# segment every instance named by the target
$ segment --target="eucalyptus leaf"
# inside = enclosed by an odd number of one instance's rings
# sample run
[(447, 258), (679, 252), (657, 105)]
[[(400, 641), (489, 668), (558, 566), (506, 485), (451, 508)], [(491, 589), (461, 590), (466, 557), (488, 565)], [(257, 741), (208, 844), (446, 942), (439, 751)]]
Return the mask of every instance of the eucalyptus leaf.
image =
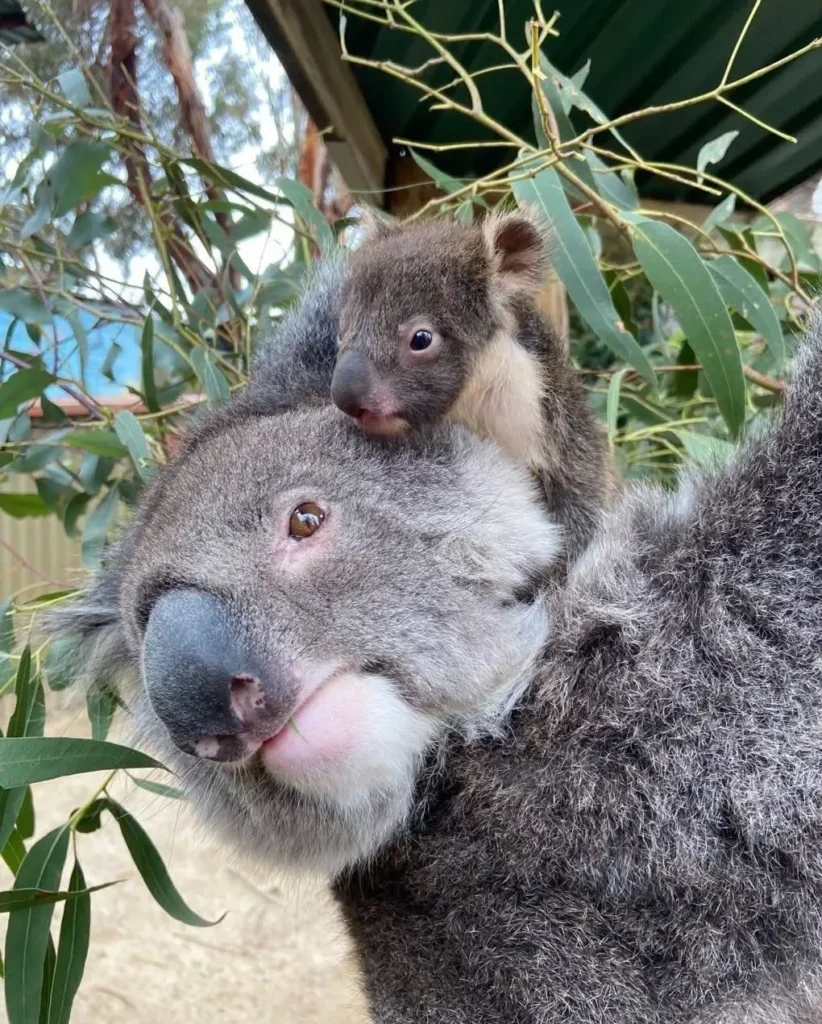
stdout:
[(738, 313), (754, 327), (767, 343), (777, 366), (782, 366), (786, 356), (784, 339), (781, 325), (768, 295), (762, 289), (753, 276), (730, 255), (723, 255), (707, 264), (725, 302), (736, 309)]
[(128, 450), (113, 431), (106, 429), (86, 429), (78, 428), (65, 435), (64, 443), (68, 447), (83, 450), (95, 455), (119, 458), (128, 454)]
[(99, 885), (88, 890), (79, 862), (75, 862), (69, 882), (69, 891), (66, 895), (68, 900), (62, 919), (54, 973), (48, 1007), (47, 1024), (68, 1024), (74, 999), (83, 976), (89, 946), (91, 911), (90, 893), (104, 887)]
[(91, 98), (84, 72), (76, 67), (58, 74), (57, 80), (67, 100), (75, 107), (83, 108), (91, 105)]
[(711, 274), (692, 244), (681, 234), (665, 223), (638, 218), (630, 221), (636, 254), (650, 282), (672, 307), (700, 362), (720, 411), (733, 434), (739, 434), (745, 418), (746, 389), (740, 352), (728, 311)]
[(141, 334), (141, 373), (143, 394), (146, 405), (150, 412), (158, 412), (160, 408), (157, 393), (154, 372), (155, 368), (154, 355), (154, 321), (150, 311), (145, 320)]
[(700, 183), (704, 180), (702, 174), (709, 164), (716, 164), (723, 159), (732, 143), (739, 134), (739, 130), (731, 130), (704, 144), (699, 151), (696, 164), (698, 173), (697, 179)]
[(49, 515), (51, 510), (39, 494), (28, 494), (6, 493), (0, 492), (0, 511), (5, 513), (15, 518), (25, 518)]
[(100, 560), (109, 528), (113, 520), (120, 497), (118, 487), (114, 484), (94, 509), (87, 517), (82, 531), (81, 552), (84, 567), (88, 569), (96, 568)]
[(120, 440), (127, 448), (138, 473), (143, 480), (149, 480), (156, 471), (146, 437), (138, 420), (129, 410), (122, 410), (116, 414), (114, 421), (115, 432)]
[(0, 787), (8, 789), (69, 775), (95, 771), (125, 768), (163, 768), (160, 763), (142, 752), (114, 743), (64, 737), (38, 737), (34, 738), (0, 738)]
[(161, 857), (149, 836), (138, 822), (120, 805), (109, 799), (108, 808), (119, 825), (124, 840), (134, 863), (155, 900), (169, 915), (185, 924), (200, 927), (208, 927), (218, 923), (221, 918), (216, 921), (209, 921), (196, 914), (186, 905), (172, 881)]
[[(5, 998), (8, 1024), (38, 1024), (46, 958), (50, 939), (49, 930), (54, 908), (53, 903), (13, 910), (9, 915), (5, 949)], [(16, 875), (14, 889), (35, 889), (58, 890), (69, 844), (69, 828), (63, 825), (44, 836), (27, 853)], [(1, 742), (32, 742), (24, 740), (5, 740)]]
[(230, 390), (227, 382), (221, 371), (217, 366), (213, 354), (204, 348), (195, 348), (191, 353), (191, 364), (207, 395), (212, 405), (217, 406), (226, 403), (230, 396)]
[(513, 191), (519, 203), (534, 206), (544, 213), (551, 224), (554, 243), (552, 255), (553, 266), (580, 313), (599, 337), (619, 356), (640, 372), (653, 387), (656, 383), (654, 371), (647, 357), (631, 334), (626, 331), (614, 307), (611, 295), (593, 256), (584, 234), (565, 196), (556, 171), (551, 168), (540, 171), (533, 179), (524, 179), (513, 184)]
[(301, 219), (312, 232), (322, 253), (326, 254), (336, 248), (336, 240), (333, 230), (324, 217), (314, 204), (312, 192), (301, 182), (281, 176), (276, 181), (277, 186), (285, 197), (291, 204)]

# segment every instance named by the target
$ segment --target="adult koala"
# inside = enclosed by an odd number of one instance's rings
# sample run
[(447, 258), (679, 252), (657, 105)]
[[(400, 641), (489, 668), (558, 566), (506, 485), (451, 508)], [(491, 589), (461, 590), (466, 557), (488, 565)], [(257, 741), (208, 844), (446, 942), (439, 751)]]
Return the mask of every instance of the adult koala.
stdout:
[(452, 426), (406, 441), (366, 439), (336, 409), (311, 405), (328, 383), (339, 273), (324, 270), (258, 369), (257, 382), (239, 402), (203, 421), (142, 501), (140, 513), (104, 572), (58, 626), (77, 638), (78, 657), (90, 677), (121, 669), (139, 730), (229, 840), (278, 864), (329, 872), (356, 941), (375, 1019), (381, 1024), (517, 1024), (566, 1021), (578, 1024), (808, 1024), (822, 1020), (822, 328), (813, 328), (802, 349), (783, 413), (726, 467), (690, 480), (676, 496), (646, 488), (626, 494), (560, 592), (540, 583), (558, 543), (527, 477), (491, 446)]

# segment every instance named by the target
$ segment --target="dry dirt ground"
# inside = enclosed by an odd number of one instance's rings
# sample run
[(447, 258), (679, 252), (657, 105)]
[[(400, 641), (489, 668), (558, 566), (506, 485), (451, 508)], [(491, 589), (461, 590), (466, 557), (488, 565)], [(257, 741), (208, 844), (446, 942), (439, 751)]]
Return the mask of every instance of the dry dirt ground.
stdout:
[[(143, 824), (160, 850), (183, 897), (202, 916), (213, 919), (226, 912), (224, 921), (212, 928), (196, 929), (173, 922), (153, 901), (132, 864), (115, 823), (107, 816), (103, 831), (77, 837), (80, 859), (89, 885), (122, 878), (122, 883), (92, 895), (92, 936), (85, 976), (75, 1003), (71, 1024), (156, 1024), (160, 1021), (234, 1024), (368, 1024), (342, 925), (327, 893), (320, 888), (269, 878), (237, 861), (193, 828), (185, 805), (146, 792), (125, 778), (115, 781), (113, 793)], [(89, 774), (37, 785), (34, 790), (38, 836), (59, 824), (75, 808), (88, 800), (103, 777)], [(63, 705), (49, 707), (47, 732), (53, 735), (85, 735), (85, 713)], [(4, 865), (0, 864), (0, 888), (7, 888), (11, 880)], [(56, 937), (59, 909), (51, 926)], [(49, 697), (52, 706), (63, 695)], [(0, 1005), (0, 1022), (7, 1020)]]

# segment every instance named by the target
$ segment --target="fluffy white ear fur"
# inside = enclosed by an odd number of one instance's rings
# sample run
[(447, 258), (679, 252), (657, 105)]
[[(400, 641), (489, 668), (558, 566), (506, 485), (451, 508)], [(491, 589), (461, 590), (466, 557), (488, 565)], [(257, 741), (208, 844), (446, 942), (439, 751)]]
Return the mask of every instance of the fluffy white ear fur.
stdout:
[(508, 290), (535, 293), (544, 285), (549, 266), (548, 247), (546, 241), (548, 228), (534, 212), (522, 209), (514, 212), (490, 214), (483, 223), (483, 232), (500, 284)]

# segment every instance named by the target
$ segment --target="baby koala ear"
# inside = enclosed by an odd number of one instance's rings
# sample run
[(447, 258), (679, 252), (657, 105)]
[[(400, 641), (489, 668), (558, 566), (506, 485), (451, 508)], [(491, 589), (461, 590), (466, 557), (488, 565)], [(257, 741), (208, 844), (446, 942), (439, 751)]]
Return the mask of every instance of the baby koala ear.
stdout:
[(388, 237), (400, 230), (401, 226), (397, 221), (388, 218), (388, 216), (379, 211), (375, 207), (363, 205), (360, 210), (360, 215), (359, 219), (360, 227), (364, 229), (364, 236), (363, 241), (367, 243)]
[(544, 285), (549, 266), (548, 248), (546, 244), (547, 228), (536, 215), (528, 211), (521, 210), (513, 212), (498, 214), (493, 212), (485, 219), (482, 228), (494, 270), (503, 285), (512, 290), (536, 292)]

